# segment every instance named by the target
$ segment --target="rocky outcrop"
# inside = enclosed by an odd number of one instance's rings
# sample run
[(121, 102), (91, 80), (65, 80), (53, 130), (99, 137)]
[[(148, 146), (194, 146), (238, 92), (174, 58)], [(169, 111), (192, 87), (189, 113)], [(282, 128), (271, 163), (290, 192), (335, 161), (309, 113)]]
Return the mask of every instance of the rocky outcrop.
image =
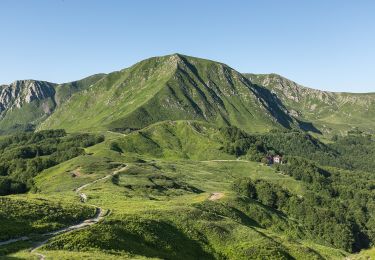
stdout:
[(299, 102), (303, 101), (308, 97), (325, 103), (331, 105), (336, 102), (336, 93), (314, 89), (302, 86), (293, 81), (276, 74), (245, 74), (251, 81), (262, 86), (270, 88), (272, 92), (289, 101)]
[(105, 74), (96, 74), (80, 80), (61, 84), (57, 84), (44, 81), (28, 80), (19, 80), (7, 85), (0, 85), (0, 134), (10, 132), (17, 130), (33, 129), (51, 115), (59, 107), (68, 100), (69, 100), (71, 96), (77, 92), (87, 89), (105, 76)]
[(0, 113), (10, 109), (17, 108), (21, 108), (25, 104), (30, 103), (37, 100), (43, 100), (49, 98), (53, 98), (55, 94), (55, 84), (43, 81), (27, 80), (20, 80), (16, 81), (9, 85), (4, 85), (0, 86)]

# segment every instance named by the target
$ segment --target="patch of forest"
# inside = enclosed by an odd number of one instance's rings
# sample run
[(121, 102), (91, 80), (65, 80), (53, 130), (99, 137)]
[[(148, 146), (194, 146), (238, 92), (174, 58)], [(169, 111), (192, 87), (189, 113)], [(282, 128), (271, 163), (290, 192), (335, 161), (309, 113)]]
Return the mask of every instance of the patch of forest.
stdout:
[(101, 135), (83, 133), (77, 134), (68, 134), (63, 130), (48, 130), (32, 133), (20, 133), (5, 137), (0, 140), (0, 195), (4, 195), (18, 193), (23, 193), (33, 188), (33, 178), (41, 172), (46, 169), (85, 153), (84, 148), (88, 147), (103, 141), (104, 137)]
[(375, 245), (375, 175), (373, 171), (375, 163), (371, 158), (375, 158), (375, 143), (371, 136), (351, 135), (335, 138), (335, 142), (327, 145), (322, 143), (308, 134), (299, 132), (287, 132), (275, 131), (268, 134), (258, 135), (250, 135), (235, 128), (227, 128), (220, 131), (228, 138), (223, 148), (228, 152), (252, 160), (261, 161), (268, 155), (278, 154), (283, 156), (283, 164), (277, 164), (273, 165), (280, 173), (288, 175), (304, 183), (306, 191), (304, 195), (294, 194), (280, 186), (262, 180), (240, 179), (234, 184), (234, 188), (240, 195), (256, 200), (270, 207), (281, 211), (290, 217), (298, 220), (312, 237), (325, 243), (350, 252), (356, 252), (364, 248)]

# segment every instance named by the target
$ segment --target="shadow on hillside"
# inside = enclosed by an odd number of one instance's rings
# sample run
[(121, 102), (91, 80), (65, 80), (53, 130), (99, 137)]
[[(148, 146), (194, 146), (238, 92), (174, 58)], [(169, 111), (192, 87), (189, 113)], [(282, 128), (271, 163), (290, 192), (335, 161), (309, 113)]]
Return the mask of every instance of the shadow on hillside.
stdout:
[(297, 121), (299, 125), (300, 128), (305, 131), (308, 131), (319, 134), (322, 134), (322, 132), (318, 129), (310, 122), (305, 122), (297, 119)]
[(6, 259), (13, 260), (24, 259), (18, 257), (8, 256), (11, 254), (16, 253), (20, 251), (28, 249), (31, 247), (31, 243), (27, 241), (19, 241), (21, 242), (16, 242), (14, 243), (2, 246), (0, 246), (0, 259)]
[(108, 250), (125, 251), (132, 254), (153, 258), (168, 259), (215, 259), (211, 254), (204, 250), (201, 244), (190, 237), (173, 225), (164, 221), (149, 219), (143, 219), (138, 216), (128, 217), (121, 220), (110, 220), (105, 223), (89, 229), (84, 238), (79, 237), (79, 232), (72, 234), (64, 239), (56, 242), (52, 247), (56, 246), (61, 250), (63, 245), (65, 250), (70, 249), (77, 249), (77, 245), (82, 245), (81, 250), (88, 250), (90, 247), (103, 250)]
[(293, 117), (289, 115), (288, 110), (281, 100), (277, 96), (277, 95), (273, 93), (268, 89), (260, 85), (254, 84), (250, 82), (250, 81), (246, 79), (248, 84), (252, 85), (255, 89), (256, 95), (260, 97), (260, 102), (266, 107), (269, 112), (277, 121), (279, 123), (286, 128), (291, 129), (294, 125), (298, 125), (298, 127), (305, 131), (310, 131), (315, 133), (322, 134), (320, 130), (315, 127), (311, 122), (305, 122)]
[[(153, 230), (149, 234), (155, 235), (159, 238), (156, 244), (151, 244), (143, 239), (145, 238), (135, 234), (129, 234), (132, 238), (130, 243), (125, 244), (126, 250), (134, 254), (141, 255), (148, 257), (156, 257), (164, 259), (172, 258), (177, 259), (214, 259), (211, 255), (204, 251), (199, 243), (189, 238), (183, 233), (175, 227), (165, 222), (152, 221)], [(162, 246), (163, 243), (165, 247)]]
[(294, 123), (294, 118), (290, 116), (287, 112), (288, 111), (287, 109), (279, 98), (269, 90), (266, 88), (262, 86), (255, 84), (251, 83), (250, 81), (246, 79), (247, 80), (247, 84), (251, 86), (255, 89), (255, 95), (259, 97), (260, 101), (268, 111), (277, 121), (279, 123), (283, 126), (289, 129), (291, 129)]
[[(211, 217), (210, 221), (215, 221), (220, 219), (227, 218), (232, 219), (232, 220), (242, 224), (249, 227), (254, 227), (261, 228), (261, 226), (258, 222), (251, 218), (243, 212), (240, 210), (236, 208), (225, 204), (217, 203), (213, 201), (206, 201), (195, 205), (195, 207), (205, 213), (206, 214), (210, 214), (206, 217)], [(199, 219), (198, 215), (196, 219)]]

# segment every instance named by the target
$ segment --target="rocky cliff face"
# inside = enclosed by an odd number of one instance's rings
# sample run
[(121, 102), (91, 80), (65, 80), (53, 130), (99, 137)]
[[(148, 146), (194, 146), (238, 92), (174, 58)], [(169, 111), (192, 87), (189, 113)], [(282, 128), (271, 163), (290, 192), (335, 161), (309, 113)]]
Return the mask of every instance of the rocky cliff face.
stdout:
[(25, 104), (27, 104), (37, 100), (43, 100), (49, 98), (53, 98), (55, 94), (55, 90), (54, 88), (55, 84), (47, 82), (42, 81), (28, 80), (20, 80), (16, 81), (9, 85), (4, 85), (0, 86), (0, 113), (15, 108), (21, 108)]

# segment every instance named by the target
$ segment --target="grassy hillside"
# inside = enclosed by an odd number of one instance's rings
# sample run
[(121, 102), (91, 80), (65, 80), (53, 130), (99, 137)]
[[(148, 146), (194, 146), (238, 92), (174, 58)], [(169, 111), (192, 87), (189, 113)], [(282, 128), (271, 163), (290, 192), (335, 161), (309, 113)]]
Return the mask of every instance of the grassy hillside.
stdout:
[[(287, 218), (280, 213), (254, 201), (238, 198), (232, 188), (232, 182), (239, 178), (249, 176), (255, 179), (262, 179), (275, 183), (283, 183), (293, 191), (303, 195), (303, 184), (297, 182), (289, 177), (278, 174), (272, 168), (252, 162), (230, 161), (168, 161), (154, 160), (141, 163), (132, 163), (130, 168), (110, 180), (97, 183), (86, 190), (90, 203), (110, 209), (112, 213), (101, 223), (88, 229), (59, 236), (54, 239), (40, 251), (51, 257), (66, 254), (64, 250), (69, 250), (72, 258), (85, 254), (90, 255), (95, 259), (95, 253), (99, 248), (102, 254), (116, 255), (120, 260), (141, 256), (150, 258), (193, 259), (201, 257), (208, 259), (218, 258), (243, 259), (254, 257), (277, 257), (283, 259), (308, 257), (313, 260), (328, 256), (340, 257), (346, 254), (342, 251), (312, 243), (294, 221)], [(64, 187), (62, 179), (50, 182), (48, 193), (44, 193), (50, 194), (50, 187)], [(213, 201), (209, 200), (213, 192), (219, 192), (223, 194), (222, 198)], [(55, 173), (50, 171), (39, 176), (43, 178)], [(103, 153), (102, 146), (92, 156)], [(94, 146), (91, 150), (96, 151)]]
[(325, 134), (331, 135), (336, 134), (346, 134), (347, 131), (356, 127), (370, 133), (374, 133), (375, 121), (373, 120), (375, 116), (375, 93), (365, 93), (361, 94), (351, 93), (337, 93), (312, 89), (304, 87), (292, 81), (275, 74), (265, 74), (261, 75), (253, 74), (244, 74), (253, 83), (267, 88), (276, 94), (290, 112), (296, 117), (306, 121), (311, 122)]
[[(83, 206), (75, 190), (85, 184), (89, 184), (83, 191), (87, 197), (86, 203), (110, 212), (102, 221), (87, 228), (55, 236), (37, 251), (51, 258), (66, 259), (78, 259), (85, 256), (94, 259), (108, 258), (127, 259), (139, 258), (166, 259), (268, 259), (341, 259), (349, 255), (348, 251), (355, 251), (369, 246), (373, 237), (372, 202), (374, 178), (368, 173), (323, 167), (311, 161), (320, 154), (331, 154), (335, 146), (328, 146), (299, 132), (276, 132), (260, 135), (250, 135), (232, 127), (219, 129), (211, 124), (194, 121), (163, 121), (126, 135), (105, 131), (105, 141), (85, 149), (85, 153), (41, 172), (34, 179), (36, 194), (23, 195), (23, 200), (31, 202), (40, 197), (47, 199), (44, 206), (53, 208), (56, 202), (66, 205), (77, 205), (77, 209)], [(3, 247), (3, 255), (25, 259), (33, 257), (28, 251), (37, 237), (30, 242), (19, 242)], [(282, 151), (287, 163), (278, 167), (271, 167), (259, 162), (246, 160), (261, 158), (267, 154)], [(299, 152), (298, 147), (306, 151), (305, 158), (295, 157)], [(346, 141), (341, 140), (336, 144), (342, 149)], [(54, 222), (46, 217), (46, 224)], [(126, 165), (122, 171), (112, 174)]]
[(34, 197), (36, 198), (11, 196), (12, 197), (0, 197), (0, 226), (2, 231), (0, 235), (0, 241), (32, 234), (40, 234), (59, 229), (73, 223), (76, 223), (95, 215), (95, 208), (82, 205), (76, 205), (69, 203), (60, 203), (40, 197)]
[(219, 126), (234, 125), (246, 130), (260, 131), (283, 126), (289, 128), (295, 126), (296, 122), (288, 115), (280, 104), (269, 99), (269, 94), (265, 88), (254, 86), (239, 73), (226, 65), (216, 62), (176, 54), (168, 56), (152, 58), (141, 62), (127, 69), (109, 74), (90, 88), (73, 96), (65, 105), (61, 107), (47, 120), (41, 125), (41, 129), (54, 128), (65, 128), (70, 131), (85, 130), (102, 130), (107, 129), (119, 131), (139, 129), (162, 120), (196, 120), (214, 123)]
[(207, 160), (212, 159), (234, 159), (234, 157), (229, 155), (223, 151), (223, 137), (218, 129), (209, 124), (195, 121), (165, 121), (148, 127), (139, 131), (134, 132), (114, 143), (118, 145), (122, 152), (129, 153), (136, 153), (141, 156), (149, 156), (159, 158)]

